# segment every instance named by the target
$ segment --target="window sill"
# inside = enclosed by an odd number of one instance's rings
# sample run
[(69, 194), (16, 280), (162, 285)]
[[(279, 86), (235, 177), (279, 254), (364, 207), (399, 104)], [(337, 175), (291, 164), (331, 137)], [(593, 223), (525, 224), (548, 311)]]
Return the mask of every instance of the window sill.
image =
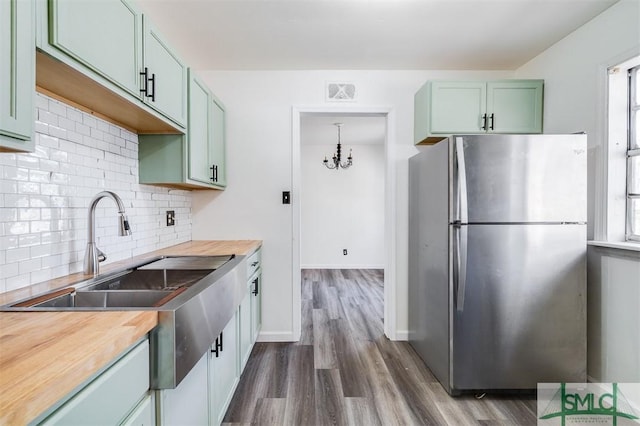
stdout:
[(587, 244), (593, 246), (611, 248), (631, 251), (640, 252), (640, 242), (619, 242), (597, 241), (588, 241)]

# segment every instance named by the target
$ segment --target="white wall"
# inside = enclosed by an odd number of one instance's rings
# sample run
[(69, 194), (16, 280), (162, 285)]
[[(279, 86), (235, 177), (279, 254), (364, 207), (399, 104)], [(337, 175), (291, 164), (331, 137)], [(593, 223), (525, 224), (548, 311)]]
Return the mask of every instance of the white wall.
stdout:
[(533, 59), (516, 71), (516, 78), (543, 78), (545, 82), (543, 123), (545, 133), (567, 133), (583, 131), (587, 133), (589, 150), (588, 215), (588, 238), (594, 237), (596, 203), (595, 198), (599, 167), (604, 146), (606, 99), (605, 94), (606, 68), (616, 64), (631, 56), (640, 54), (640, 2), (636, 0), (622, 0)]
[[(606, 149), (606, 92), (607, 68), (640, 53), (640, 2), (636, 0), (622, 0), (517, 70), (516, 75), (522, 78), (534, 77), (545, 79), (544, 128), (546, 133), (586, 131), (588, 135), (589, 154), (588, 175), (588, 206), (589, 238), (593, 238), (598, 220), (607, 219), (596, 215), (606, 182), (606, 177), (602, 171), (603, 153)], [(639, 257), (633, 251), (609, 250), (603, 255), (598, 249), (590, 248), (588, 271), (588, 375), (595, 381), (638, 381), (640, 368), (640, 318), (637, 314), (640, 303)]]
[[(354, 165), (346, 170), (329, 170), (321, 163), (326, 155), (330, 159), (336, 145), (309, 145), (303, 144), (301, 148), (301, 267), (306, 268), (333, 268), (337, 269), (356, 268), (384, 268), (384, 173), (385, 163), (383, 145), (353, 145)], [(349, 145), (343, 144), (343, 151), (348, 154)], [(301, 128), (301, 139), (305, 139), (305, 131)], [(348, 254), (344, 256), (343, 251), (346, 247)]]
[[(256, 238), (264, 240), (263, 299), (263, 326), (262, 339), (287, 339), (293, 332), (292, 292), (300, 283), (294, 285), (292, 277), (292, 206), (281, 205), (281, 192), (292, 188), (292, 106), (326, 106), (324, 91), (326, 81), (346, 81), (355, 83), (358, 91), (358, 100), (354, 107), (379, 106), (392, 107), (397, 115), (393, 133), (395, 144), (389, 151), (391, 156), (387, 160), (395, 166), (395, 198), (393, 202), (396, 215), (396, 328), (401, 334), (407, 331), (407, 158), (418, 152), (413, 145), (413, 95), (427, 79), (500, 78), (513, 76), (511, 72), (417, 71), (200, 71), (199, 73), (212, 90), (225, 103), (227, 114), (227, 141), (228, 189), (222, 193), (198, 192), (193, 195), (193, 239), (228, 238)], [(301, 202), (294, 197), (292, 203)]]
[(588, 247), (588, 319), (588, 374), (591, 381), (600, 382), (640, 383), (640, 252), (600, 247)]
[[(119, 237), (117, 233), (117, 212), (114, 201), (108, 199), (100, 201), (96, 214), (96, 234), (98, 247), (107, 254), (107, 263), (183, 242), (191, 239), (191, 192), (138, 185), (138, 142), (137, 135), (44, 95), (36, 94), (35, 152), (26, 154), (0, 153), (0, 292), (8, 291), (53, 278), (81, 271), (87, 238), (87, 208), (94, 195), (103, 190), (112, 190), (122, 198), (132, 230), (132, 236)], [(177, 224), (173, 227), (165, 227), (165, 210), (175, 210)]]

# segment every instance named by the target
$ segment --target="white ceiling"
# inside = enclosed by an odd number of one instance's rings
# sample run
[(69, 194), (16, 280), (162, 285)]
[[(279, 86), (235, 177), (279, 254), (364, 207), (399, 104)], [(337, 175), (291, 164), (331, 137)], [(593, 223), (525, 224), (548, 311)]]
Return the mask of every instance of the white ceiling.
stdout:
[(341, 130), (341, 142), (345, 150), (354, 145), (380, 145), (384, 144), (386, 129), (386, 117), (382, 115), (372, 114), (343, 114), (339, 115), (319, 114), (307, 114), (301, 116), (300, 131), (302, 145), (331, 145), (334, 149), (338, 139), (337, 127), (333, 123), (342, 123)]
[(509, 70), (517, 68), (619, 0), (135, 0), (140, 9), (147, 14), (185, 61), (197, 70), (350, 69), (404, 69)]

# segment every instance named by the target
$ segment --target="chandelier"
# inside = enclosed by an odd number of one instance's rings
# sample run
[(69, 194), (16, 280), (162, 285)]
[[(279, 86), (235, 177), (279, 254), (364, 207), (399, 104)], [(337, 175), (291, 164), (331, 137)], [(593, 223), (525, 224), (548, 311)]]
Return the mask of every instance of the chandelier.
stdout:
[(341, 162), (341, 149), (340, 134), (342, 123), (333, 123), (338, 129), (338, 140), (336, 152), (334, 154), (331, 162), (325, 157), (322, 163), (329, 169), (334, 169), (338, 170), (339, 168), (348, 169), (352, 164), (352, 159), (351, 148), (346, 162)]

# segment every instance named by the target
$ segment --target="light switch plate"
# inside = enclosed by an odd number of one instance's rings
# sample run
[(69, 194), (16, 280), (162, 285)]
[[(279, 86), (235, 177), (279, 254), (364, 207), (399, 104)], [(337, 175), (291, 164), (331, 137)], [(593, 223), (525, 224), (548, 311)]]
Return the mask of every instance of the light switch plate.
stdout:
[(282, 194), (282, 204), (290, 204), (290, 191), (283, 191)]

